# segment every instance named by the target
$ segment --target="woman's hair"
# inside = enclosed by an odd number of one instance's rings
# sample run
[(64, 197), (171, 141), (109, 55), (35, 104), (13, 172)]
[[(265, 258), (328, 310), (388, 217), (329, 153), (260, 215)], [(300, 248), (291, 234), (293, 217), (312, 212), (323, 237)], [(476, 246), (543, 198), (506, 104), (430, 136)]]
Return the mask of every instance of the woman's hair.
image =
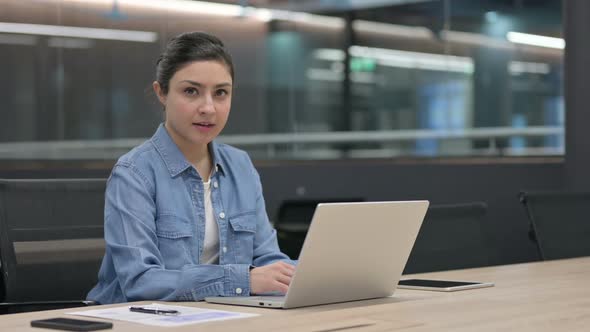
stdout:
[(164, 94), (168, 94), (170, 80), (175, 73), (187, 64), (196, 61), (219, 61), (227, 67), (233, 82), (234, 78), (234, 72), (233, 63), (230, 55), (225, 48), (223, 42), (216, 37), (202, 32), (187, 32), (179, 35), (170, 40), (157, 62), (156, 79), (160, 85)]

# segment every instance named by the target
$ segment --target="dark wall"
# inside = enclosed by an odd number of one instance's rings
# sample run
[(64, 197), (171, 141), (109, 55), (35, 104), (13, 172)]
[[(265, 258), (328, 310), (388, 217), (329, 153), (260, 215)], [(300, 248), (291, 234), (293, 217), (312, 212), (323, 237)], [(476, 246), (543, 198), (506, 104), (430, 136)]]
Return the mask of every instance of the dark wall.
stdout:
[(563, 180), (563, 163), (557, 160), (515, 161), (507, 163), (494, 161), (481, 163), (405, 163), (379, 162), (329, 162), (316, 164), (282, 165), (259, 165), (258, 168), (262, 178), (269, 217), (273, 220), (282, 201), (302, 199), (309, 200), (360, 198), (369, 201), (427, 199), (433, 204), (445, 204), (481, 201), (488, 203), (488, 224), (484, 227), (489, 247), (496, 252), (495, 264), (504, 264), (529, 261), (538, 259), (536, 248), (528, 238), (528, 220), (524, 209), (518, 201), (518, 193), (522, 190), (557, 190), (562, 188)]
[(590, 83), (590, 41), (585, 32), (590, 31), (590, 1), (584, 0), (569, 0), (563, 2), (564, 8), (564, 33), (566, 41), (565, 58), (565, 75), (566, 123), (566, 183), (569, 189), (581, 191), (590, 191), (590, 177), (588, 173), (590, 166), (590, 138), (588, 132), (590, 124), (590, 111), (588, 107), (588, 95)]
[[(488, 247), (495, 252), (494, 263), (505, 264), (537, 260), (538, 256), (535, 245), (528, 239), (528, 220), (524, 209), (518, 201), (518, 193), (522, 190), (558, 190), (564, 187), (564, 163), (558, 159), (524, 159), (454, 160), (391, 161), (338, 161), (316, 162), (258, 163), (257, 167), (262, 178), (268, 214), (271, 220), (276, 219), (279, 206), (286, 200), (341, 200), (360, 199), (369, 201), (427, 199), (433, 204), (448, 204), (481, 201), (488, 203), (488, 216), (485, 232)], [(66, 163), (53, 165), (45, 169), (39, 169), (32, 165), (8, 168), (0, 167), (0, 178), (14, 178), (107, 177), (112, 163), (87, 164), (85, 168), (71, 167)]]

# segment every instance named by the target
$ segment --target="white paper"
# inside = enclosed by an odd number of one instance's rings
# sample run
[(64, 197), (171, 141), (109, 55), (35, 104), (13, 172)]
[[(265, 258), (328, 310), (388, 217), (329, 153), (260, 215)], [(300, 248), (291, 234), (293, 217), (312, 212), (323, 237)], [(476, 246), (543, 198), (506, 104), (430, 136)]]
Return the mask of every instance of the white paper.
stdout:
[(146, 313), (130, 312), (129, 305), (125, 306), (102, 309), (87, 310), (74, 312), (69, 312), (66, 314), (93, 317), (106, 319), (127, 321), (137, 323), (149, 325), (170, 327), (224, 320), (244, 318), (258, 316), (258, 314), (244, 313), (216, 310), (206, 309), (193, 307), (169, 305), (158, 303), (153, 303), (148, 306), (166, 310), (177, 310), (180, 314), (172, 316), (170, 315), (161, 315)]

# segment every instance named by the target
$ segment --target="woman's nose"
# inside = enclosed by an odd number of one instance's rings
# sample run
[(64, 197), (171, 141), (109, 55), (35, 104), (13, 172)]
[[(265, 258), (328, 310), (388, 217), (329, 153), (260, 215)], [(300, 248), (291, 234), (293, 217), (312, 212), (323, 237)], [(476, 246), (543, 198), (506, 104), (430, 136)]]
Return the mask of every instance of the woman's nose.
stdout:
[(214, 111), (214, 105), (213, 100), (211, 96), (206, 96), (203, 101), (199, 106), (198, 112), (205, 114), (206, 113), (210, 113)]

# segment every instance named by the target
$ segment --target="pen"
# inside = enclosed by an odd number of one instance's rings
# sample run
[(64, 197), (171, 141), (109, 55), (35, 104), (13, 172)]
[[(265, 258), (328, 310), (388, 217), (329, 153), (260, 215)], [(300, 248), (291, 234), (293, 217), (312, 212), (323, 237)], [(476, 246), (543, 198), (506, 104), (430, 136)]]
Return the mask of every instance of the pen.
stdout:
[(146, 313), (160, 315), (178, 315), (179, 313), (177, 310), (173, 310), (161, 309), (153, 307), (132, 307), (134, 306), (128, 308), (132, 312)]

